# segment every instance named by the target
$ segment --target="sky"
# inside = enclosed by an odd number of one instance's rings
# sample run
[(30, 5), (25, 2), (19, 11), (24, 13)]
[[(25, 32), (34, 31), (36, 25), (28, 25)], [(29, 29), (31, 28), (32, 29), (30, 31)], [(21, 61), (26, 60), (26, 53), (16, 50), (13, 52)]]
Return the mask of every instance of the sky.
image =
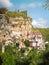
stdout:
[(26, 10), (28, 11), (28, 17), (29, 15), (32, 19), (32, 23), (33, 27), (41, 28), (45, 28), (49, 27), (49, 10), (45, 9), (44, 4), (45, 6), (45, 0), (0, 0), (0, 7), (5, 7), (12, 11), (17, 10), (18, 10), (18, 9), (23, 11)]

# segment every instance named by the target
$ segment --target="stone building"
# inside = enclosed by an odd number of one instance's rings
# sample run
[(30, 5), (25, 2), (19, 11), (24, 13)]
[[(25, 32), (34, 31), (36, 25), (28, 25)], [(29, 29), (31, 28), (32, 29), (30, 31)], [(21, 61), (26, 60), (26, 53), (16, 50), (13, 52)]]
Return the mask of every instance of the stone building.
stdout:
[(33, 47), (35, 48), (44, 50), (45, 48), (45, 46), (42, 34), (37, 30), (36, 31), (32, 31), (31, 37), (32, 36), (30, 39), (31, 45), (30, 43), (30, 47), (34, 48)]

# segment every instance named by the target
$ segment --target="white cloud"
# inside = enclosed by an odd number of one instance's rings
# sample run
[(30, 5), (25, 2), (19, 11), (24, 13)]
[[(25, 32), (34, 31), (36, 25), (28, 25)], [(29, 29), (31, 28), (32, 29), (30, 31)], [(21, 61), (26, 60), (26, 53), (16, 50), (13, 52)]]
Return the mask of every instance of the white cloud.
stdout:
[(47, 21), (45, 19), (41, 18), (37, 19), (39, 20), (33, 20), (32, 24), (34, 27), (41, 28), (46, 28), (47, 26), (46, 27)]
[(9, 1), (11, 0), (0, 0), (0, 6), (5, 7), (12, 7), (14, 5)]
[(18, 7), (22, 8), (26, 8), (27, 6), (27, 4), (22, 4)]
[(43, 5), (40, 3), (31, 3), (29, 4), (22, 4), (21, 3), (20, 8), (26, 8), (31, 7), (29, 8), (39, 7)]
[(31, 3), (27, 6), (30, 7), (38, 7), (43, 5), (40, 3)]

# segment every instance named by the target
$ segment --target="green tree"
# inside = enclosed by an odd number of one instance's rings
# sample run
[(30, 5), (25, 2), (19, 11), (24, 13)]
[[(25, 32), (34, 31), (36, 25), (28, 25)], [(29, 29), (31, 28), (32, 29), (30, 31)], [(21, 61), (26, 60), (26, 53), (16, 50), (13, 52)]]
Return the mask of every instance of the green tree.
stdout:
[(3, 61), (2, 65), (15, 65), (15, 63), (14, 59), (13, 54), (9, 54), (9, 52), (4, 52), (6, 53), (2, 54), (2, 61)]
[(29, 40), (25, 40), (24, 43), (28, 48), (30, 45), (30, 44)]
[(49, 0), (46, 0), (45, 7), (45, 8), (49, 10)]
[(48, 52), (49, 50), (49, 43), (45, 44), (45, 51)]
[(21, 48), (20, 51), (22, 54), (25, 53), (26, 49), (25, 48)]
[(2, 50), (2, 43), (0, 41), (0, 53)]
[(37, 65), (42, 62), (42, 58), (41, 58), (43, 54), (43, 52), (38, 50), (35, 48), (34, 48), (29, 52), (28, 56), (30, 63), (29, 65)]
[(20, 48), (19, 47), (19, 43), (16, 43), (16, 47)]
[(49, 52), (47, 52), (43, 54), (43, 64), (45, 65), (49, 65)]
[(0, 8), (0, 14), (5, 14), (8, 10), (5, 8)]
[(45, 45), (45, 51), (43, 53), (42, 58), (42, 62), (37, 65), (49, 65), (49, 43)]

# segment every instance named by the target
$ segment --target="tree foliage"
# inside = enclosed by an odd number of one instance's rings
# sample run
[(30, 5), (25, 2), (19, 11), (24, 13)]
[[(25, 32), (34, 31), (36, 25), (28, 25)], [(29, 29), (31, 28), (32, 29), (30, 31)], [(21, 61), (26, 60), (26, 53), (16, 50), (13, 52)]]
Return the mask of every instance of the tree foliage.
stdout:
[(28, 48), (30, 45), (30, 44), (29, 40), (25, 40), (24, 43)]
[(42, 35), (44, 40), (47, 41), (49, 41), (49, 28), (32, 28), (32, 30), (36, 30), (34, 31), (39, 30), (40, 31)]
[(49, 10), (49, 0), (46, 0), (45, 7), (45, 8)]
[(49, 28), (42, 28), (44, 29), (39, 29), (42, 34), (45, 41), (49, 41)]
[[(5, 53), (0, 53), (0, 57), (2, 58), (2, 63), (3, 61), (2, 65), (49, 65), (49, 52), (48, 48), (49, 50), (49, 45), (47, 43), (45, 51), (41, 51), (43, 50), (39, 51), (37, 48), (33, 48), (31, 51), (30, 49), (27, 56), (23, 55), (23, 53), (27, 50), (24, 48), (20, 48), (22, 49), (16, 48), (16, 46), (13, 46), (9, 45), (5, 47)], [(27, 48), (28, 48), (28, 47), (27, 46)]]
[(9, 11), (5, 8), (0, 8), (0, 14), (6, 14), (6, 12)]

